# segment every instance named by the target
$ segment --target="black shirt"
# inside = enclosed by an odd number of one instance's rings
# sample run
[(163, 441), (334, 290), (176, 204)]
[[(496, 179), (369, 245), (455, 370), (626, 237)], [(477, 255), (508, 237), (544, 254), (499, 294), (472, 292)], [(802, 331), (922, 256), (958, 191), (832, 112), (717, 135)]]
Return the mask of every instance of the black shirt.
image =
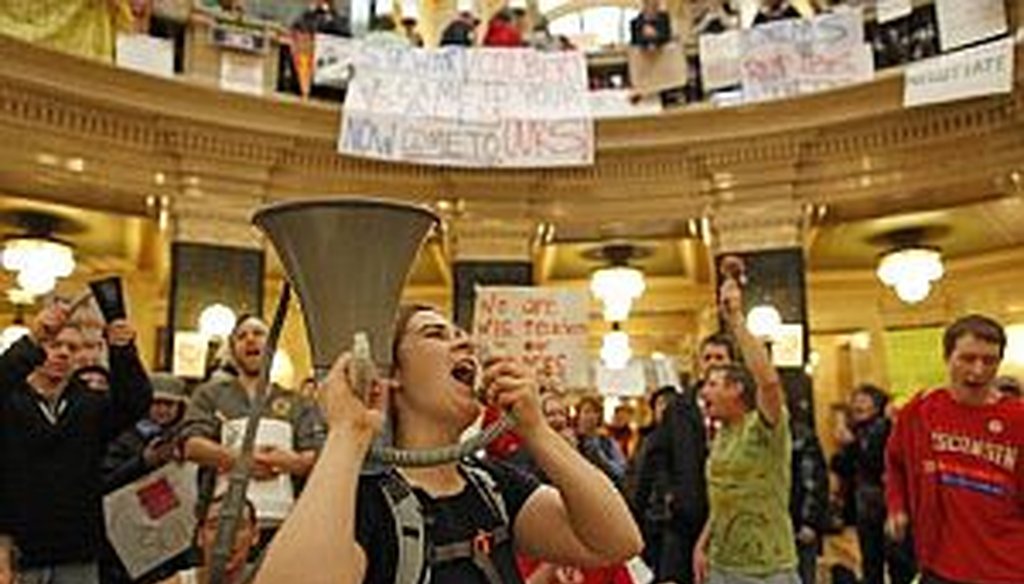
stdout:
[[(395, 534), (395, 522), (382, 491), (382, 475), (367, 475), (360, 478), (357, 499), (357, 516), (356, 539), (366, 553), (367, 565), (364, 584), (394, 584), (397, 561), (398, 545)], [(482, 530), (491, 531), (502, 523), (489, 504), (467, 478), (465, 487), (459, 494), (434, 498), (419, 488), (412, 488), (424, 511), (428, 540), (434, 546), (470, 540)], [(526, 501), (539, 485), (535, 479), (504, 463), (489, 461), (474, 461), (470, 463), (483, 469), (493, 478), (504, 502), (508, 515), (510, 539), (515, 520)], [(431, 566), (432, 583), (437, 584), (488, 584), (484, 575), (468, 558)], [(514, 546), (511, 539), (496, 546), (491, 556), (505, 583), (521, 582), (516, 566)]]
[(55, 407), (48, 414), (37, 393), (26, 381), (26, 376), (45, 360), (45, 353), (27, 337), (13, 344), (0, 358), (0, 531), (13, 535), (24, 554), (23, 566), (30, 568), (69, 562), (86, 562), (95, 560), (103, 535), (100, 462), (108, 442), (148, 411), (152, 389), (134, 346), (110, 346), (111, 387), (107, 394), (89, 390), (75, 378), (71, 379)]

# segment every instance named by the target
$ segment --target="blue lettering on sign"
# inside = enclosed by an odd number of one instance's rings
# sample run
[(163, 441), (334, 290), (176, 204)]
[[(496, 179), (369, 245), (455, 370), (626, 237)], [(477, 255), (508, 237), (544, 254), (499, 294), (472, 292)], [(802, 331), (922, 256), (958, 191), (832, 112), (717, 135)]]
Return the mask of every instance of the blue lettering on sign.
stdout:
[(356, 116), (349, 114), (346, 119), (343, 143), (345, 151), (352, 152), (370, 153), (377, 156), (389, 157), (395, 153), (395, 122), (380, 123), (376, 120)]

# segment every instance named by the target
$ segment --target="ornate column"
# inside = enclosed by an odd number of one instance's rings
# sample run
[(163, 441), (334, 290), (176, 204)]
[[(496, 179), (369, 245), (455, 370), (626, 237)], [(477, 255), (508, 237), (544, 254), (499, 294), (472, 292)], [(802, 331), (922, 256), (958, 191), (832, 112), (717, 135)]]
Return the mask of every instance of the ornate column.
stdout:
[[(239, 197), (214, 194), (217, 185), (205, 183), (195, 175), (184, 175), (182, 193), (174, 199), (171, 208), (171, 277), (165, 362), (172, 367), (180, 366), (186, 352), (175, 353), (175, 335), (198, 332), (200, 316), (205, 309), (215, 304), (225, 305), (236, 315), (247, 313), (262, 314), (265, 258), (260, 239), (250, 224), (251, 213), (262, 201), (262, 197)], [(198, 352), (198, 343), (191, 346)]]

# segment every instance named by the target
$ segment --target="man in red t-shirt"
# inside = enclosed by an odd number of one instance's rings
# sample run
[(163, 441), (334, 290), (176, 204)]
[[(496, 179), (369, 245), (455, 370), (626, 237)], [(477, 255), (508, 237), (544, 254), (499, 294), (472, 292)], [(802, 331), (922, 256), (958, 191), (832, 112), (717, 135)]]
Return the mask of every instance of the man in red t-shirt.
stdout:
[(992, 386), (1006, 347), (1006, 333), (996, 321), (976, 314), (961, 318), (945, 331), (943, 343), (949, 378), (948, 386), (919, 394), (901, 411), (886, 450), (886, 486), (889, 517), (887, 527), (893, 538), (902, 539), (911, 525), (915, 541), (915, 548), (923, 575), (922, 584), (1020, 584), (1024, 577), (1024, 401), (1004, 397)]

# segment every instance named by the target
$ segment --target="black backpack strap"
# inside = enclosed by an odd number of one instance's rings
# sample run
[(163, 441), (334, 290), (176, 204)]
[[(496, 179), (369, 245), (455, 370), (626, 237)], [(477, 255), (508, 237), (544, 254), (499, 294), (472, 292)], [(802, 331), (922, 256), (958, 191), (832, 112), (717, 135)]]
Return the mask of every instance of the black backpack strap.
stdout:
[(427, 537), (423, 512), (419, 501), (406, 481), (395, 470), (389, 470), (383, 476), (380, 484), (395, 524), (398, 557), (395, 569), (395, 584), (417, 584), (430, 581), (429, 565), (426, 559)]

